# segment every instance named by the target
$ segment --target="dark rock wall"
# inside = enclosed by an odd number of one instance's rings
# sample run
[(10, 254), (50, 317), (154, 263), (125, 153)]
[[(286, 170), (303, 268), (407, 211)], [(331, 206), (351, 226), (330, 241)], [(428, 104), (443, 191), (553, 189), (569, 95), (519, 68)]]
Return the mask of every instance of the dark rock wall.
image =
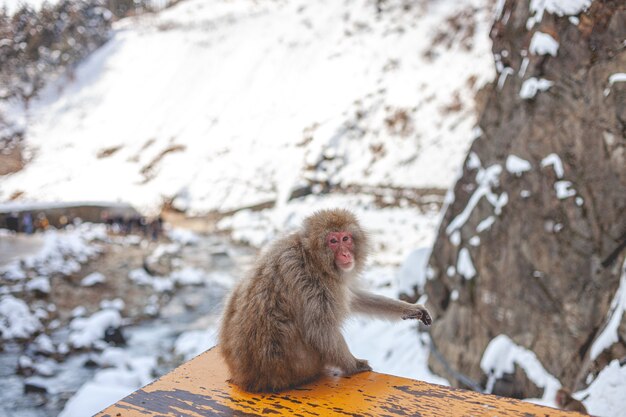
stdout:
[[(486, 379), (479, 367), (482, 355), (490, 340), (500, 334), (506, 334), (516, 343), (535, 352), (545, 368), (565, 385), (573, 389), (582, 386), (587, 375), (600, 365), (588, 360), (590, 345), (605, 323), (610, 303), (618, 286), (625, 251), (617, 253), (610, 265), (601, 265), (626, 237), (626, 82), (610, 82), (610, 75), (626, 72), (626, 3), (622, 1), (594, 1), (587, 10), (573, 19), (545, 12), (541, 21), (528, 30), (529, 2), (508, 0), (492, 29), (493, 49), (498, 75), (485, 94), (486, 102), (479, 124), (482, 132), (474, 142), (460, 178), (454, 188), (454, 200), (447, 208), (430, 261), (435, 277), (425, 287), (436, 318), (432, 331), (433, 341), (452, 368), (481, 383)], [(532, 54), (528, 48), (537, 30), (550, 35), (559, 43), (557, 56)], [(519, 97), (523, 83), (532, 77), (553, 82), (548, 89), (526, 99)], [(530, 169), (517, 175), (507, 171), (507, 160), (512, 154), (530, 163)], [(515, 389), (517, 396), (527, 396), (537, 389), (519, 377)], [(471, 279), (471, 269), (459, 264), (459, 253), (466, 248), (476, 272)], [(454, 380), (432, 354), (430, 365), (437, 372)], [(554, 157), (545, 158), (555, 153), (563, 166), (562, 176)], [(483, 221), (491, 216), (494, 221), (490, 227)]]

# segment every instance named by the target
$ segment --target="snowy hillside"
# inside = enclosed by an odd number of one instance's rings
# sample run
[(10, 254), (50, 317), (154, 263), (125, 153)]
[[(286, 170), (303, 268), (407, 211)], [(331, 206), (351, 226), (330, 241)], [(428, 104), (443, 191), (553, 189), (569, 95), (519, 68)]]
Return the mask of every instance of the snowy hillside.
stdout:
[(385, 186), (432, 190), (449, 188), (470, 143), (476, 120), (473, 97), (478, 88), (494, 77), (488, 34), (493, 12), (490, 0), (384, 2), (379, 14), (374, 1), (280, 1), (274, 2), (189, 0), (159, 14), (119, 22), (111, 40), (78, 67), (73, 80), (61, 79), (49, 86), (27, 112), (15, 103), (4, 106), (5, 116), (26, 128), (26, 166), (22, 171), (3, 178), (0, 187), (0, 202), (19, 195), (22, 200), (123, 200), (151, 212), (166, 199), (178, 196), (174, 203), (193, 212), (224, 211), (280, 199), (302, 185)]

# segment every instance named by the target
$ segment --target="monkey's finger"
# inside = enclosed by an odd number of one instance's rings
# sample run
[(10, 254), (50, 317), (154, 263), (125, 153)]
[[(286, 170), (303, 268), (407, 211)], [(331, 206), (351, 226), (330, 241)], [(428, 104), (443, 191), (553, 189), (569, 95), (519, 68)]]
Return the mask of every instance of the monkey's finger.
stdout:
[(409, 319), (422, 319), (422, 311), (416, 310), (418, 311), (412, 311), (402, 316), (403, 321), (404, 320)]
[(425, 311), (421, 318), (421, 320), (425, 325), (430, 326), (432, 323), (432, 319), (429, 314), (429, 313)]

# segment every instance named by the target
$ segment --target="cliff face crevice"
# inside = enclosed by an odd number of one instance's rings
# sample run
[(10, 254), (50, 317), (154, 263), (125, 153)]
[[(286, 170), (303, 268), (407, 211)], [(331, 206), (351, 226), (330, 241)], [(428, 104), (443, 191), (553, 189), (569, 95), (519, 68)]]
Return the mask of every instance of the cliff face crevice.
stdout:
[[(606, 324), (609, 307), (619, 285), (625, 254), (617, 249), (626, 237), (626, 58), (626, 7), (622, 1), (594, 1), (584, 10), (572, 10), (573, 2), (548, 2), (545, 10), (531, 10), (527, 2), (506, 1), (499, 12), (491, 33), (497, 76), (485, 94), (487, 100), (479, 123), (480, 131), (472, 146), (448, 203), (430, 261), (434, 277), (425, 288), (436, 317), (431, 333), (443, 357), (455, 369), (484, 384), (487, 378), (479, 366), (485, 349), (493, 338), (504, 333), (520, 346), (533, 351), (545, 369), (567, 387), (582, 388), (589, 373), (595, 374), (607, 361), (623, 353), (625, 336), (592, 362), (589, 349)], [(513, 374), (514, 393), (501, 383), (493, 388), (498, 393), (532, 397), (537, 389), (519, 372)], [(450, 378), (441, 364), (431, 357), (431, 368)]]

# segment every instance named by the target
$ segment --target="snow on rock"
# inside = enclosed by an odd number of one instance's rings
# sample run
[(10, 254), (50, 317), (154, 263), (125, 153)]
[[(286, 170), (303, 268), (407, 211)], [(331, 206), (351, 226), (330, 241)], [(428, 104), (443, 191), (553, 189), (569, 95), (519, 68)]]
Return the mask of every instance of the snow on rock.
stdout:
[[(87, 223), (83, 223), (76, 227), (68, 228), (62, 231), (50, 229), (41, 234), (42, 240), (42, 246), (38, 252), (20, 259), (22, 269), (33, 270), (42, 275), (50, 275), (58, 273), (69, 275), (79, 271), (83, 264), (99, 255), (102, 249), (95, 241), (106, 239), (106, 226)], [(17, 272), (17, 268), (14, 263), (10, 268)]]
[(622, 274), (618, 289), (611, 303), (609, 310), (605, 327), (595, 339), (590, 349), (590, 358), (594, 360), (606, 349), (610, 348), (615, 343), (619, 341), (618, 333), (618, 329), (621, 322), (623, 314), (626, 309), (626, 260), (622, 267)]
[(531, 40), (529, 48), (529, 52), (536, 55), (546, 55), (548, 54), (556, 57), (558, 52), (559, 44), (551, 35), (538, 31), (534, 33), (534, 34)]
[(102, 273), (98, 272), (94, 272), (82, 278), (80, 285), (83, 286), (88, 287), (103, 283), (106, 281), (106, 277)]
[(176, 340), (174, 346), (174, 352), (178, 355), (182, 356), (184, 360), (188, 360), (213, 347), (217, 344), (217, 337), (218, 331), (216, 325), (206, 330), (193, 330), (182, 333)]
[(207, 278), (206, 272), (199, 268), (189, 267), (185, 267), (185, 268), (178, 270), (172, 272), (169, 277), (175, 283), (182, 285), (200, 285), (205, 283)]
[(574, 397), (578, 399), (584, 399), (584, 403), (590, 415), (601, 417), (609, 417), (624, 416), (626, 408), (626, 395), (624, 395), (624, 387), (626, 387), (626, 364), (621, 366), (618, 360), (613, 360), (597, 376), (587, 389), (575, 393)]
[(100, 308), (104, 310), (105, 309), (111, 309), (116, 310), (121, 312), (125, 307), (125, 303), (123, 299), (119, 298), (114, 298), (116, 299), (110, 300), (106, 299), (101, 301), (100, 304)]
[(513, 374), (515, 365), (523, 369), (527, 376), (537, 387), (544, 388), (542, 401), (552, 401), (557, 391), (561, 386), (560, 382), (553, 376), (547, 372), (534, 353), (514, 343), (508, 336), (501, 334), (492, 339), (484, 351), (480, 364), (481, 369), (488, 377), (486, 392), (491, 393), (496, 380), (502, 378), (504, 374)]
[(157, 263), (162, 256), (169, 255), (173, 255), (179, 253), (182, 247), (180, 243), (175, 242), (173, 243), (169, 243), (165, 244), (163, 243), (159, 244), (147, 258), (148, 263)]
[(556, 192), (557, 199), (564, 199), (575, 196), (577, 194), (576, 190), (571, 188), (572, 184), (570, 181), (561, 180), (554, 183), (554, 187)]
[(155, 291), (160, 292), (171, 292), (174, 288), (174, 282), (170, 278), (166, 277), (156, 276), (152, 276), (146, 272), (143, 268), (137, 268), (129, 272), (129, 278), (134, 282), (139, 285), (152, 286)]
[(592, 1), (593, 0), (531, 0), (529, 7), (532, 16), (527, 21), (526, 28), (530, 30), (535, 24), (541, 22), (544, 14), (546, 12), (560, 16), (565, 16), (576, 15), (588, 8)]
[(505, 166), (508, 172), (519, 177), (525, 172), (532, 170), (532, 165), (528, 161), (521, 158), (515, 155), (508, 155)]
[(69, 325), (71, 332), (69, 336), (69, 342), (73, 348), (89, 348), (104, 338), (106, 330), (111, 327), (116, 328), (120, 327), (122, 323), (122, 318), (119, 312), (115, 310), (107, 309), (95, 313), (91, 316), (87, 318), (78, 317), (73, 319)]
[(5, 340), (14, 339), (23, 339), (28, 338), (32, 335), (42, 330), (42, 326), (38, 318), (30, 310), (28, 306), (25, 302), (10, 295), (5, 295), (0, 300), (0, 337)]
[(52, 341), (48, 335), (42, 333), (33, 340), (32, 346), (36, 352), (41, 353), (48, 355), (52, 355), (52, 354), (56, 353), (56, 349)]
[(626, 82), (626, 73), (614, 73), (609, 76), (608, 82), (609, 86), (604, 91), (604, 95), (607, 96), (610, 94), (611, 88), (615, 83), (622, 82)]
[(476, 270), (474, 266), (468, 248), (463, 248), (459, 251), (456, 269), (458, 273), (466, 279), (472, 279), (476, 274)]
[(527, 100), (534, 98), (539, 91), (547, 91), (553, 84), (553, 82), (542, 78), (531, 77), (523, 82), (519, 94), (520, 98)]
[(550, 154), (541, 160), (541, 166), (544, 167), (552, 166), (556, 176), (559, 179), (563, 178), (564, 172), (563, 164), (559, 156), (555, 152)]
[(492, 190), (499, 185), (499, 177), (502, 171), (502, 167), (497, 163), (485, 169), (480, 168), (476, 176), (476, 181), (478, 186), (470, 198), (464, 210), (453, 219), (446, 228), (446, 232), (449, 236), (455, 231), (460, 229), (466, 223), (475, 207), (484, 196), (489, 202), (493, 205), (495, 214), (500, 214), (500, 210), (508, 201), (508, 195), (505, 193), (498, 195)]
[(27, 276), (26, 272), (21, 267), (19, 260), (15, 260), (8, 263), (1, 268), (0, 269), (0, 275), (7, 280), (15, 281), (24, 280)]
[(156, 358), (148, 356), (132, 357), (126, 353), (121, 354), (117, 353), (114, 360), (109, 363), (115, 367), (98, 371), (92, 380), (84, 384), (67, 403), (58, 417), (83, 417), (89, 415), (93, 415), (145, 385), (153, 380), (152, 374), (157, 364)]
[(421, 295), (423, 293), (425, 284), (427, 279), (427, 269), (431, 248), (428, 247), (424, 248), (420, 248), (413, 251), (407, 256), (398, 271), (396, 280), (399, 293), (409, 294), (413, 294), (416, 288)]
[(194, 245), (198, 243), (199, 239), (198, 235), (192, 231), (180, 228), (172, 228), (166, 231), (166, 234), (169, 239), (183, 246)]
[(40, 276), (32, 279), (26, 283), (25, 288), (29, 291), (38, 292), (42, 294), (49, 294), (51, 289), (50, 283), (50, 279), (45, 276)]

